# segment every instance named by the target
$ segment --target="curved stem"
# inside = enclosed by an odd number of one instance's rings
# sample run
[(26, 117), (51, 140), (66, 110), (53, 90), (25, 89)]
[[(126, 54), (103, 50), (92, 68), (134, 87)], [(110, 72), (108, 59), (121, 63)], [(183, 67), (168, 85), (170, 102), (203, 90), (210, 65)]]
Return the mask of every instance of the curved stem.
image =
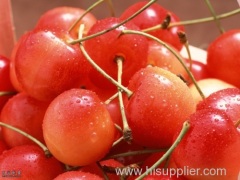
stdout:
[(221, 25), (220, 21), (217, 17), (214, 9), (212, 6), (212, 5), (209, 0), (205, 0), (206, 3), (213, 17), (217, 27), (218, 27), (218, 28), (220, 32), (220, 33), (224, 33), (224, 30), (222, 26)]
[(37, 139), (27, 133), (23, 131), (18, 128), (12, 126), (8, 124), (1, 122), (0, 121), (0, 126), (2, 126), (12, 130), (24, 136), (29, 139), (35, 143), (40, 147), (42, 148), (46, 156), (49, 157), (51, 156), (50, 152), (46, 146)]
[(76, 25), (82, 20), (85, 15), (91, 11), (97, 6), (106, 0), (99, 0), (93, 4), (87, 9), (86, 10), (74, 23), (69, 29), (68, 31), (71, 32)]
[(70, 41), (67, 43), (74, 44), (79, 43), (95, 37), (106, 33), (119, 27), (132, 19), (147, 8), (152, 4), (156, 2), (158, 0), (150, 0), (147, 4), (140, 9), (128, 18), (125, 20), (116, 25), (111, 27), (112, 28), (106, 29), (104, 30), (99, 32), (85, 37)]
[(111, 16), (114, 17), (115, 17), (115, 14), (113, 5), (112, 0), (105, 0), (108, 5), (110, 13)]
[[(211, 22), (209, 21), (214, 21), (214, 17), (209, 17), (205, 18), (201, 18), (199, 19), (189, 20), (183, 21), (170, 23), (168, 27), (170, 28), (171, 27), (182, 25), (192, 25), (202, 23)], [(215, 17), (218, 19), (223, 19), (237, 14), (240, 13), (240, 8), (237, 9), (217, 16)], [(152, 31), (163, 27), (162, 26), (161, 24), (159, 25), (158, 25), (142, 30), (143, 32), (147, 32)]]
[(169, 50), (170, 50), (171, 53), (173, 53), (182, 65), (188, 74), (192, 81), (199, 93), (203, 100), (204, 98), (205, 100), (205, 97), (203, 93), (197, 83), (193, 75), (189, 70), (185, 63), (183, 62), (182, 58), (177, 51), (172, 48), (164, 42), (157, 38), (147, 33), (139, 31), (131, 30), (123, 30), (122, 33), (125, 34), (139, 34), (147, 37), (156, 41), (161, 44)]
[(182, 130), (181, 131), (177, 138), (172, 145), (159, 160), (154, 163), (154, 165), (149, 168), (142, 174), (137, 178), (136, 179), (136, 180), (140, 180), (142, 179), (148, 174), (156, 168), (164, 161), (168, 158), (173, 151), (181, 141), (185, 135), (188, 131), (190, 127), (190, 125), (188, 121), (185, 121), (183, 124)]
[[(83, 54), (90, 64), (100, 73), (107, 79), (117, 87), (124, 91), (127, 95), (129, 97), (133, 94), (129, 89), (120, 84), (114, 79), (103, 70), (100, 66), (96, 64), (88, 54), (85, 49), (82, 43), (80, 41), (80, 48)], [(84, 24), (81, 24), (80, 27), (79, 31), (79, 35), (80, 39), (82, 37), (82, 33), (84, 28)]]

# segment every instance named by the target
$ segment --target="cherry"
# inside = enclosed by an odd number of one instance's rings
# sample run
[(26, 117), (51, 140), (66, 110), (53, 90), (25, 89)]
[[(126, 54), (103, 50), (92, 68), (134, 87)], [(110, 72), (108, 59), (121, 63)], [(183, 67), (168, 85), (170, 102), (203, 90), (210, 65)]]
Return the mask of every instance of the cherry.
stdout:
[(1, 139), (0, 140), (0, 156), (6, 149), (7, 151), (8, 147), (6, 143)]
[[(179, 61), (176, 56), (165, 47), (157, 42), (152, 40), (153, 41), (149, 41), (148, 63), (149, 65), (161, 67), (162, 68), (168, 70), (173, 73), (181, 76), (185, 79), (188, 79), (188, 75), (186, 71)], [(172, 49), (176, 49), (170, 45), (169, 45)], [(181, 59), (185, 60), (184, 58)], [(179, 56), (181, 56), (180, 53)]]
[(240, 82), (238, 77), (239, 75), (240, 57), (240, 53), (239, 49), (240, 43), (240, 29), (235, 29), (237, 30), (230, 30), (224, 33), (215, 39), (209, 46), (207, 50), (208, 53), (207, 58), (207, 67), (209, 72), (212, 77), (220, 79), (237, 87), (240, 88)]
[(35, 98), (40, 100), (47, 101), (51, 100), (64, 91), (76, 87), (80, 87), (83, 80), (90, 66), (84, 59), (78, 45), (70, 45), (65, 42), (65, 40), (60, 38), (50, 31), (35, 31), (33, 30), (20, 43), (17, 50), (15, 58), (15, 68), (18, 79), (22, 86), (23, 90), (31, 96)]
[[(129, 34), (121, 35), (121, 31), (125, 29), (138, 30), (140, 29), (132, 23), (129, 22), (111, 31), (104, 34), (91, 39), (85, 41), (84, 46), (87, 52), (92, 59), (108, 74), (115, 79), (117, 79), (117, 58), (121, 58), (123, 62), (123, 67), (122, 84), (127, 85), (130, 78), (133, 74), (141, 68), (146, 66), (148, 49), (148, 43), (147, 39), (143, 36), (134, 34), (130, 35)], [(122, 22), (117, 18), (111, 17), (109, 18), (101, 19), (96, 22), (89, 31), (88, 35), (91, 35), (114, 26)], [(94, 69), (92, 69), (89, 74), (89, 78), (95, 85), (104, 89), (116, 89), (116, 87), (111, 83), (101, 74)]]
[(197, 110), (206, 109), (212, 108), (221, 110), (225, 111), (227, 115), (231, 118), (234, 123), (236, 123), (239, 119), (240, 121), (240, 89), (238, 88), (227, 88), (214, 92), (216, 93), (213, 93), (205, 99), (199, 103), (197, 105)]
[(67, 91), (66, 91), (55, 98), (50, 104), (45, 114), (43, 122), (43, 133), (46, 144), (50, 151), (57, 159), (66, 164), (74, 166), (81, 166), (93, 163), (101, 159), (107, 154), (111, 147), (115, 138), (115, 128), (108, 111), (105, 105), (94, 92), (82, 89), (72, 89)]
[(47, 180), (51, 180), (61, 173), (65, 172), (64, 171), (64, 168), (62, 164), (53, 157), (47, 158), (42, 150), (42, 149), (35, 145), (24, 145), (20, 146), (17, 146), (6, 151), (0, 156), (0, 170), (3, 178), (4, 175), (7, 179), (14, 179), (19, 178), (24, 179)]
[[(205, 97), (207, 97), (213, 93), (219, 90), (225, 89), (228, 88), (236, 88), (233, 85), (219, 79), (213, 78), (205, 78), (207, 79), (202, 79), (198, 81), (197, 82), (197, 83), (199, 87), (203, 93)], [(189, 87), (193, 97), (196, 103), (196, 104), (203, 100), (203, 99), (200, 95), (194, 84), (191, 84)]]
[(0, 55), (0, 87), (0, 92), (9, 92), (9, 94), (1, 95), (0, 96), (0, 114), (3, 107), (8, 100), (8, 99), (12, 97), (12, 94), (16, 91), (11, 82), (10, 79), (9, 70), (10, 72), (10, 61), (7, 57), (3, 56)]
[(72, 25), (85, 13), (85, 10), (80, 8), (65, 6), (61, 6), (49, 10), (43, 14), (41, 16), (38, 20), (37, 25), (36, 23), (35, 29), (41, 29), (45, 30), (56, 31), (57, 29), (63, 31), (67, 31), (71, 30), (70, 33), (72, 37), (77, 38), (78, 36), (78, 31), (80, 23), (85, 25), (85, 30), (84, 34), (86, 34), (91, 27), (96, 21), (96, 20), (95, 16), (91, 13), (90, 12), (84, 15), (82, 19), (74, 26), (72, 30), (71, 29)]
[(138, 144), (148, 147), (163, 148), (169, 147), (172, 143), (172, 139), (175, 132), (179, 126), (182, 126), (182, 123), (187, 119), (189, 115), (195, 111), (195, 104), (193, 98), (187, 85), (178, 77), (174, 74), (166, 70), (162, 69), (158, 67), (147, 67), (137, 72), (130, 80), (128, 88), (134, 92), (130, 99), (125, 102), (126, 112), (129, 125), (132, 130), (133, 137), (133, 141)]
[(88, 179), (91, 180), (89, 179), (94, 180), (103, 180), (103, 178), (102, 178), (97, 175), (91, 173), (79, 171), (67, 171), (69, 172), (65, 172), (59, 175), (55, 178), (53, 179), (56, 180), (67, 180), (67, 179), (71, 180), (69, 179), (74, 180), (84, 180)]
[[(189, 121), (190, 125), (190, 129), (189, 130), (174, 151), (172, 155), (177, 167), (182, 169), (186, 167), (194, 169), (199, 173), (191, 174), (185, 174), (188, 180), (195, 179), (237, 179), (239, 173), (240, 165), (239, 163), (240, 159), (239, 153), (240, 143), (240, 135), (237, 130), (229, 116), (227, 116), (225, 112), (221, 110), (215, 109), (202, 109), (204, 110), (199, 110), (192, 114)], [(224, 169), (224, 172), (214, 174), (214, 176), (210, 174), (206, 174), (203, 172), (207, 169), (214, 169), (216, 172), (218, 168)]]
[[(49, 104), (48, 102), (43, 102), (35, 99), (31, 97), (27, 94), (23, 92), (19, 93), (11, 98), (6, 104), (2, 110), (1, 117), (1, 122), (5, 123), (18, 128), (31, 135), (43, 143), (44, 141), (43, 137), (42, 126), (43, 118), (45, 114), (45, 112)], [(19, 133), (9, 129), (2, 127), (2, 134), (3, 138), (9, 147), (12, 147), (27, 144), (33, 144), (33, 142)]]
[[(134, 18), (131, 21), (135, 23), (141, 30), (149, 28), (163, 23), (163, 22), (169, 13), (170, 16), (170, 22), (176, 22), (180, 21), (177, 15), (156, 3), (154, 3)], [(176, 26), (178, 27), (174, 27), (162, 29), (158, 29), (153, 31), (149, 31), (148, 33), (170, 44), (176, 48), (177, 50), (181, 50), (183, 46), (179, 40), (177, 33), (179, 31), (184, 31), (184, 27), (182, 26)], [(121, 14), (120, 19), (124, 20), (126, 19), (136, 12), (141, 8), (149, 2), (146, 1), (139, 1), (141, 2), (137, 2), (131, 6), (130, 6)]]

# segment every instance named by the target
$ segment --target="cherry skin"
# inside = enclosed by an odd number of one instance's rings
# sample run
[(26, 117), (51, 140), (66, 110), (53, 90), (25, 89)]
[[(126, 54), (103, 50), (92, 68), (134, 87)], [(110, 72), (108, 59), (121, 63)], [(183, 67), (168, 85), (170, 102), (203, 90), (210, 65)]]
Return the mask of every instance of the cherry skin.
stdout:
[(105, 105), (94, 92), (82, 89), (73, 89), (66, 91), (55, 98), (50, 104), (46, 112), (43, 122), (43, 133), (46, 144), (52, 154), (60, 161), (66, 164), (74, 166), (84, 166), (95, 162), (101, 159), (107, 154), (111, 147), (116, 135), (114, 124)]
[[(5, 57), (0, 55), (0, 87), (0, 92), (3, 91), (8, 92), (12, 92), (14, 93), (16, 91), (11, 82), (9, 73), (10, 69), (10, 59), (9, 59)], [(6, 95), (0, 96), (0, 114), (3, 107), (8, 100), (8, 99), (12, 97), (12, 95), (8, 94), (10, 95)]]
[(128, 88), (134, 92), (130, 99), (125, 102), (126, 113), (130, 128), (132, 129), (133, 139), (134, 142), (142, 146), (158, 148), (168, 148), (172, 143), (172, 139), (175, 132), (189, 116), (191, 114), (195, 111), (195, 105), (194, 100), (188, 87), (181, 79), (174, 74), (158, 67), (147, 67), (137, 72), (130, 80)]
[[(146, 66), (147, 58), (148, 46), (148, 42), (146, 37), (140, 35), (134, 34), (127, 34), (121, 35), (121, 31), (129, 29), (132, 30), (140, 30), (135, 24), (129, 22), (109, 32), (91, 39), (85, 41), (84, 45), (86, 50), (91, 58), (108, 74), (115, 79), (117, 79), (117, 74), (118, 70), (116, 61), (117, 56), (123, 58), (123, 65), (122, 84), (127, 85), (130, 78), (133, 74), (141, 68)], [(89, 31), (88, 35), (91, 35), (114, 26), (122, 22), (117, 18), (112, 17), (99, 20), (95, 23)], [(103, 89), (116, 89), (116, 87), (111, 83), (101, 74), (94, 69), (92, 69), (89, 74), (90, 80), (97, 86)]]
[(231, 118), (234, 123), (236, 123), (240, 118), (240, 89), (238, 88), (225, 88), (227, 89), (220, 90), (212, 94), (198, 104), (197, 105), (197, 110), (206, 109), (212, 108), (222, 110)]
[(78, 45), (70, 45), (65, 42), (66, 39), (62, 39), (50, 31), (33, 31), (27, 35), (18, 47), (15, 58), (15, 66), (16, 74), (23, 90), (31, 96), (37, 99), (44, 101), (49, 101), (51, 100), (64, 91), (76, 87), (80, 87), (83, 80), (90, 66), (84, 59)]
[(1, 139), (0, 140), (0, 156), (6, 149), (7, 151), (8, 147), (6, 143)]
[[(148, 64), (153, 66), (157, 66), (170, 71), (171, 72), (182, 77), (187, 80), (188, 79), (188, 75), (186, 70), (185, 70), (183, 66), (174, 54), (164, 46), (155, 41), (149, 41), (148, 61)], [(169, 45), (168, 46), (178, 52), (173, 46)], [(186, 63), (186, 60), (183, 58), (182, 57), (183, 63)], [(179, 53), (178, 55), (181, 57), (181, 56)]]
[[(130, 21), (133, 22), (142, 30), (145, 29), (161, 24), (165, 19), (167, 15), (168, 14), (169, 14), (171, 18), (171, 22), (176, 22), (180, 21), (177, 15), (163, 7), (156, 3), (153, 4)], [(176, 48), (177, 50), (181, 50), (183, 46), (180, 42), (179, 38), (177, 34), (178, 31), (184, 31), (184, 27), (182, 26), (175, 26), (177, 27), (173, 27), (165, 29), (158, 29), (153, 31), (149, 31), (148, 33), (170, 44)], [(136, 12), (141, 8), (149, 2), (146, 1), (142, 1), (136, 3), (129, 7), (121, 14), (120, 19), (125, 20)]]
[[(237, 179), (239, 172), (240, 166), (239, 162), (240, 162), (239, 150), (240, 146), (240, 135), (229, 116), (227, 116), (225, 112), (217, 109), (202, 109), (204, 110), (199, 110), (192, 114), (189, 121), (190, 125), (190, 128), (178, 146), (177, 146), (172, 155), (175, 162), (178, 168), (182, 168), (187, 167), (190, 169), (192, 168), (196, 170), (198, 169), (198, 173), (194, 174), (185, 174), (188, 180), (194, 179), (198, 180), (207, 179), (212, 180), (223, 179), (221, 180)], [(212, 175), (210, 174), (205, 174), (204, 172), (206, 168), (211, 169), (224, 168), (226, 172), (221, 173)], [(176, 136), (177, 136), (179, 132), (176, 132)]]
[[(70, 28), (75, 22), (77, 20), (85, 13), (85, 10), (80, 8), (65, 6), (61, 6), (49, 10), (43, 14), (41, 16), (38, 20), (37, 24), (34, 29), (39, 29), (55, 31), (57, 29), (61, 30), (62, 31), (68, 31)], [(73, 38), (77, 38), (78, 36), (78, 31), (80, 24), (84, 24), (85, 26), (84, 35), (86, 35), (86, 34), (91, 27), (96, 21), (95, 17), (92, 13), (88, 12), (82, 19), (81, 21), (77, 23), (73, 30), (70, 33)]]
[(207, 50), (208, 53), (207, 58), (207, 67), (209, 72), (212, 77), (220, 79), (237, 87), (240, 88), (239, 74), (240, 60), (240, 53), (239, 49), (240, 43), (240, 29), (235, 29), (237, 30), (231, 30), (224, 33), (214, 40), (209, 46)]
[(17, 177), (7, 178), (8, 179), (15, 179), (19, 178), (24, 179), (47, 180), (51, 180), (53, 179), (60, 174), (64, 172), (64, 168), (63, 164), (62, 164), (53, 157), (47, 158), (44, 153), (42, 149), (35, 145), (24, 145), (22, 146), (18, 146), (8, 150), (3, 153), (0, 157), (0, 170), (2, 173), (8, 171), (14, 171), (16, 176)]
[(65, 172), (59, 175), (55, 178), (53, 179), (56, 180), (69, 180), (67, 179), (72, 180), (84, 180), (88, 179), (91, 180), (89, 179), (94, 180), (103, 180), (103, 178), (102, 178), (97, 175), (91, 173), (79, 171), (67, 171), (69, 172)]
[[(18, 128), (34, 137), (43, 143), (44, 143), (42, 127), (43, 117), (44, 119), (45, 112), (49, 104), (48, 102), (43, 102), (35, 99), (31, 97), (27, 94), (23, 92), (14, 96), (7, 102), (2, 110), (1, 117), (1, 122), (8, 124), (14, 127)], [(9, 147), (13, 147), (26, 144), (31, 144), (35, 143), (33, 142), (24, 136), (10, 129), (3, 127), (2, 128), (2, 134), (3, 138), (8, 145)]]
[[(237, 88), (231, 84), (228, 83), (219, 79), (213, 78), (205, 78), (207, 79), (202, 79), (197, 81), (197, 83), (199, 87), (203, 93), (205, 97), (207, 97), (213, 93), (220, 90), (228, 88)], [(203, 99), (200, 95), (195, 85), (194, 84), (190, 84), (192, 85), (189, 85), (190, 90), (194, 99), (197, 105), (200, 101), (204, 100)]]

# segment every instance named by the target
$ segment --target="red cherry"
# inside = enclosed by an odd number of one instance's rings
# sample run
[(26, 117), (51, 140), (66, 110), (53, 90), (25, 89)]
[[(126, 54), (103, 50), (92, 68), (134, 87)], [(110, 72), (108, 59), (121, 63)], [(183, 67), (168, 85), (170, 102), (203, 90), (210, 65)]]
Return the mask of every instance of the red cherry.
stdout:
[(15, 60), (15, 68), (18, 79), (22, 86), (23, 90), (33, 97), (37, 99), (47, 101), (51, 100), (64, 91), (76, 87), (80, 87), (83, 80), (90, 66), (84, 59), (78, 45), (70, 45), (66, 43), (64, 39), (58, 38), (53, 32), (49, 31), (33, 31), (27, 35), (27, 36), (20, 44), (17, 50)]
[(239, 74), (240, 60), (240, 53), (239, 49), (240, 43), (240, 29), (235, 29), (237, 30), (231, 30), (224, 33), (214, 40), (209, 46), (207, 50), (208, 53), (207, 58), (207, 67), (209, 72), (212, 77), (220, 79), (237, 87), (240, 88)]
[[(117, 56), (123, 58), (123, 67), (122, 84), (127, 85), (130, 78), (133, 74), (141, 68), (146, 66), (148, 49), (148, 42), (146, 37), (140, 35), (134, 34), (130, 34), (120, 35), (122, 30), (128, 30), (126, 29), (135, 30), (140, 30), (137, 26), (129, 22), (109, 32), (91, 39), (85, 41), (84, 45), (86, 50), (91, 58), (108, 74), (115, 79), (117, 79), (117, 74), (118, 70), (116, 60)], [(122, 22), (117, 18), (110, 17), (98, 21), (89, 31), (88, 35), (91, 35), (114, 26)], [(97, 86), (104, 89), (116, 89), (116, 87), (111, 83), (101, 74), (94, 69), (92, 69), (89, 74), (90, 80)]]
[(8, 179), (14, 178), (15, 179), (19, 178), (23, 179), (46, 180), (51, 180), (61, 173), (63, 173), (64, 169), (63, 165), (53, 157), (47, 158), (44, 153), (42, 149), (35, 145), (25, 145), (21, 146), (17, 146), (11, 149), (4, 152), (0, 157), (0, 171), (3, 179), (4, 176)]
[(55, 178), (53, 179), (56, 180), (88, 180), (86, 179), (93, 180), (103, 180), (103, 178), (102, 178), (97, 175), (91, 173), (79, 171), (67, 171), (69, 172), (65, 172), (59, 175)]
[[(33, 98), (22, 92), (16, 95), (9, 100), (6, 104), (2, 110), (1, 117), (1, 121), (5, 123), (18, 128), (31, 135), (37, 139), (42, 142), (44, 142), (42, 128), (42, 124), (44, 115), (49, 103), (40, 101)], [(33, 144), (34, 142), (14, 131), (7, 128), (2, 127), (2, 135), (4, 140), (5, 140), (9, 147), (12, 147), (27, 144)]]
[[(130, 21), (133, 22), (142, 30), (145, 29), (161, 24), (165, 19), (167, 15), (168, 14), (169, 14), (171, 18), (171, 22), (176, 22), (180, 21), (177, 15), (156, 3), (153, 4)], [(170, 44), (176, 48), (177, 50), (181, 50), (183, 46), (181, 43), (177, 34), (178, 31), (184, 31), (184, 27), (182, 26), (176, 26), (178, 27), (173, 27), (165, 29), (160, 29), (148, 32), (150, 34)], [(124, 20), (128, 18), (136, 12), (141, 8), (149, 2), (147, 1), (142, 1), (136, 3), (129, 7), (121, 14), (120, 19)]]
[(108, 111), (107, 110), (105, 105), (94, 92), (88, 90), (78, 89), (71, 89), (61, 94), (52, 101), (47, 110), (43, 122), (43, 133), (46, 144), (52, 154), (63, 163), (74, 166), (81, 166), (93, 163), (104, 157), (110, 149), (115, 138), (115, 128)]
[[(85, 10), (80, 8), (63, 6), (61, 6), (49, 10), (43, 14), (41, 16), (38, 21), (36, 27), (35, 25), (35, 29), (40, 29), (45, 30), (56, 31), (57, 29), (63, 31), (67, 32), (70, 28), (75, 22), (77, 20), (85, 13)], [(96, 21), (96, 19), (92, 13), (88, 12), (82, 19), (75, 27), (70, 33), (72, 37), (77, 38), (78, 36), (78, 31), (80, 24), (84, 24), (85, 26), (84, 34), (86, 34), (91, 27)]]
[(195, 105), (194, 100), (188, 87), (181, 79), (174, 74), (166, 70), (162, 69), (158, 67), (149, 67), (141, 70), (136, 73), (130, 80), (128, 88), (133, 91), (133, 94), (128, 101), (125, 102), (126, 112), (129, 125), (132, 130), (133, 137), (133, 141), (138, 144), (148, 147), (163, 148), (169, 147), (172, 143), (172, 138), (179, 126), (182, 126), (182, 124), (188, 117), (191, 114), (195, 111)]
[[(6, 149), (7, 151), (8, 147), (6, 143), (1, 139), (0, 140), (0, 156)], [(0, 132), (1, 134), (1, 130)]]
[[(223, 179), (221, 180), (237, 179), (239, 173), (240, 165), (240, 156), (239, 152), (240, 144), (240, 135), (229, 116), (227, 116), (225, 112), (217, 109), (205, 109), (197, 111), (191, 115), (189, 120), (190, 126), (189, 130), (180, 143), (176, 148), (173, 153), (173, 158), (178, 168), (185, 169), (183, 168), (193, 169), (199, 172), (192, 174), (184, 174), (189, 180), (194, 179), (202, 179)], [(215, 173), (214, 176), (207, 170), (211, 169), (216, 172), (220, 168), (224, 170), (220, 173)]]
[(234, 123), (236, 123), (239, 119), (240, 121), (240, 89), (236, 88), (228, 88), (226, 89), (220, 90), (214, 93), (213, 93), (198, 104), (197, 105), (197, 110), (215, 108), (213, 109), (217, 109), (225, 111), (227, 115), (231, 118)]
[[(0, 55), (0, 86), (0, 93), (1, 91), (10, 92), (14, 92), (16, 91), (11, 82), (10, 79), (9, 70), (10, 72), (10, 61), (9, 59), (5, 57)], [(10, 97), (12, 97), (12, 95), (2, 95), (4, 96), (0, 96), (0, 114), (3, 107)]]

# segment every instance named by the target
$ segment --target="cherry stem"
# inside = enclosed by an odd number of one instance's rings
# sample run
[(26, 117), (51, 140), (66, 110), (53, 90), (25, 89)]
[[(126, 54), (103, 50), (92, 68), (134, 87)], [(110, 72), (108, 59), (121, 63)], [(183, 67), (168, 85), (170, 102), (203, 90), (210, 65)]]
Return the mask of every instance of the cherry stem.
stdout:
[(188, 74), (192, 81), (199, 93), (203, 100), (204, 98), (205, 100), (205, 97), (203, 93), (197, 83), (193, 75), (184, 62), (182, 58), (177, 51), (169, 46), (168, 44), (161, 40), (157, 38), (156, 37), (149, 34), (141, 31), (129, 30), (124, 30), (123, 29), (122, 34), (137, 34), (145, 36), (153, 40), (154, 40), (159, 43), (165, 47), (171, 52), (172, 52), (182, 65)]
[(134, 156), (136, 156), (144, 154), (150, 154), (158, 152), (165, 152), (169, 149), (145, 149), (143, 150), (131, 151), (117, 154), (111, 155), (104, 158), (105, 159), (113, 159), (121, 157)]
[(17, 92), (11, 91), (0, 91), (0, 96), (4, 96), (13, 95), (17, 94)]
[(118, 92), (113, 95), (103, 103), (107, 104), (106, 105), (108, 104), (113, 100), (118, 97)]
[(115, 17), (115, 13), (113, 5), (112, 0), (105, 0), (108, 5), (110, 13), (111, 16), (114, 17)]
[(112, 146), (113, 147), (120, 143), (123, 139), (124, 140), (123, 136), (122, 136), (114, 142)]
[(0, 126), (2, 126), (12, 130), (24, 136), (29, 139), (35, 143), (40, 147), (42, 148), (46, 156), (46, 157), (50, 157), (51, 155), (51, 154), (47, 147), (37, 139), (32, 136), (29, 134), (23, 131), (18, 128), (12, 126), (8, 124), (1, 122), (0, 121)]
[[(82, 43), (80, 41), (80, 48), (83, 54), (90, 64), (100, 73), (113, 84), (119, 88), (126, 93), (129, 98), (133, 93), (128, 89), (122, 85), (120, 84), (114, 79), (103, 70), (100, 66), (95, 63), (93, 59), (89, 56), (84, 47)], [(81, 24), (80, 27), (79, 31), (79, 35), (80, 39), (82, 37), (82, 33), (84, 29), (84, 24)]]
[(187, 121), (186, 120), (183, 124), (183, 125), (182, 129), (177, 138), (172, 145), (158, 161), (157, 161), (149, 168), (142, 174), (137, 178), (136, 179), (136, 180), (140, 180), (142, 179), (151, 172), (158, 167), (161, 163), (167, 159), (178, 145), (181, 141), (185, 135), (188, 131), (190, 127), (190, 123)]
[(114, 124), (116, 129), (120, 132), (122, 133), (122, 129), (119, 125), (115, 123), (116, 124)]
[(102, 174), (105, 180), (109, 180), (109, 177), (108, 176), (101, 165), (100, 162), (96, 162), (96, 164), (101, 172), (102, 172)]
[[(122, 94), (122, 90), (120, 89), (118, 89), (118, 96), (120, 109), (123, 125), (123, 137), (126, 142), (131, 143), (132, 139), (132, 132), (128, 124), (128, 122), (126, 116), (123, 100)], [(115, 59), (117, 63), (118, 71), (118, 83), (121, 84), (122, 84), (122, 79), (123, 63), (124, 59), (122, 57), (118, 56)]]
[[(214, 17), (208, 17), (206, 18), (202, 18), (198, 19), (190, 20), (183, 21), (170, 23), (168, 27), (170, 28), (171, 27), (182, 25), (191, 25), (195, 24), (204, 23), (216, 20), (214, 18)], [(223, 19), (237, 14), (240, 13), (240, 8), (237, 9), (217, 16), (216, 17), (218, 19)], [(162, 25), (160, 24), (155, 26), (142, 30), (143, 32), (147, 32), (162, 28)]]
[(224, 33), (224, 30), (221, 24), (219, 19), (217, 17), (214, 9), (210, 1), (209, 0), (205, 0), (205, 2), (207, 5), (213, 17), (217, 27), (218, 27), (218, 28), (220, 32), (220, 33)]
[(69, 41), (68, 43), (73, 44), (79, 43), (95, 37), (106, 33), (119, 27), (129, 21), (135, 17), (140, 13), (150, 6), (158, 0), (150, 0), (150, 1), (136, 12), (130, 16), (130, 17), (116, 25), (111, 27), (112, 28), (106, 29), (104, 30), (94, 34), (84, 37), (84, 38), (82, 37), (78, 39)]
[(192, 59), (189, 47), (189, 43), (187, 39), (187, 37), (185, 33), (186, 32), (180, 31), (176, 34), (178, 34), (180, 41), (184, 46), (186, 49), (188, 56), (188, 58), (190, 62), (189, 70), (192, 72)]
[(69, 29), (68, 32), (71, 32), (76, 25), (81, 21), (86, 14), (90, 12), (97, 6), (103, 2), (107, 0), (100, 0), (98, 1), (93, 4), (88, 8), (86, 10), (73, 24)]
[(239, 120), (234, 124), (237, 129), (240, 124), (240, 120)]

